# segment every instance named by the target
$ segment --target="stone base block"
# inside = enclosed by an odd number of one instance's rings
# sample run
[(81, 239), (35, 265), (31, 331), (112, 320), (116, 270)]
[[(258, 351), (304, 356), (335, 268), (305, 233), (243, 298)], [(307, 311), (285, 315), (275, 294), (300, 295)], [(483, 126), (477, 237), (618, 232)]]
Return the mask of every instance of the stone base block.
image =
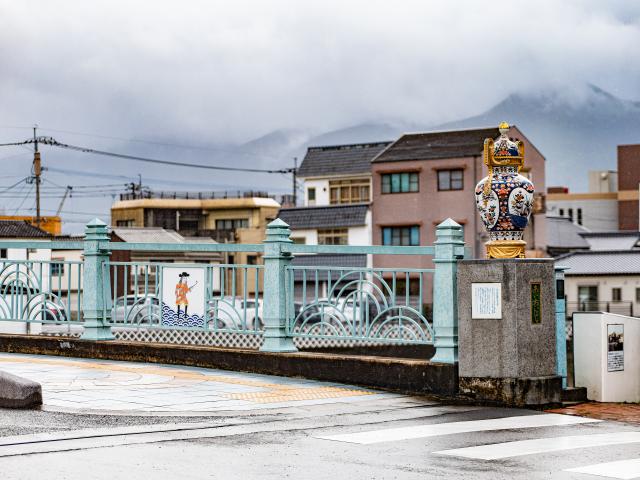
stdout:
[(35, 408), (42, 405), (42, 389), (39, 383), (20, 377), (4, 372), (0, 371), (0, 407), (5, 408)]
[(562, 376), (546, 376), (544, 377), (514, 378), (466, 377), (459, 377), (459, 391), (461, 396), (466, 397), (478, 402), (517, 407), (539, 407), (560, 404), (562, 400)]

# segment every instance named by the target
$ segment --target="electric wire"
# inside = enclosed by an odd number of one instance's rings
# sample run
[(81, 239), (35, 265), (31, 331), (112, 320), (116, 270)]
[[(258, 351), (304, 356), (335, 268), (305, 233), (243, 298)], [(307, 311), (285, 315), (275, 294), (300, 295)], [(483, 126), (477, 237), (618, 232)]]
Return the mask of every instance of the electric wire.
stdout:
[(59, 142), (51, 137), (38, 137), (34, 139), (27, 140), (21, 143), (34, 143), (37, 141), (39, 144), (61, 148), (87, 153), (137, 161), (172, 166), (222, 171), (231, 171), (251, 173), (266, 173), (271, 174), (290, 173), (292, 169), (264, 169), (220, 166), (199, 164), (158, 159), (118, 153), (100, 150), (63, 143)]

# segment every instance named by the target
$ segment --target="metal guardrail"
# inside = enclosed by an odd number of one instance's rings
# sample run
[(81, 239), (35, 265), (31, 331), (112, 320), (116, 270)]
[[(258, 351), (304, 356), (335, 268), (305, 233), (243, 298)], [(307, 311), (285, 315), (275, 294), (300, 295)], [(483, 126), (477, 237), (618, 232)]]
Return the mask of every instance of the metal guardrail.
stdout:
[(595, 311), (611, 313), (628, 316), (634, 316), (633, 302), (629, 301), (568, 301), (566, 304), (566, 312), (568, 319), (576, 312), (595, 312)]
[[(287, 224), (278, 219), (268, 225), (264, 242), (259, 244), (184, 243), (178, 244), (110, 242), (108, 225), (96, 219), (86, 225), (84, 241), (0, 241), (0, 248), (82, 250), (82, 262), (28, 261), (23, 268), (20, 261), (8, 261), (7, 269), (32, 280), (24, 284), (37, 287), (23, 299), (39, 307), (8, 310), (1, 320), (48, 323), (45, 308), (51, 307), (60, 312), (53, 323), (81, 321), (85, 340), (108, 340), (113, 338), (112, 327), (132, 327), (138, 329), (184, 330), (259, 335), (263, 337), (262, 350), (275, 352), (296, 351), (292, 337), (388, 343), (427, 343), (436, 345), (436, 353), (431, 361), (453, 363), (457, 358), (457, 306), (456, 281), (457, 261), (468, 255), (460, 225), (449, 219), (437, 226), (435, 245), (419, 247), (387, 246), (338, 246), (293, 244)], [(169, 314), (164, 298), (178, 288), (175, 283), (165, 290), (162, 281), (162, 269), (182, 267), (173, 263), (111, 262), (111, 252), (122, 250), (152, 252), (251, 252), (260, 254), (265, 265), (188, 264), (189, 268), (200, 268), (205, 289), (202, 309), (198, 319), (185, 308)], [(290, 264), (295, 254), (346, 254), (428, 256), (433, 259), (434, 269), (297, 266)], [(79, 272), (76, 297), (72, 286), (54, 285), (48, 264), (65, 264), (56, 271), (75, 268)], [(295, 297), (298, 292), (313, 292), (312, 296)], [(432, 315), (424, 305), (432, 303)], [(22, 293), (16, 290), (13, 294), (17, 299)], [(176, 292), (173, 303), (178, 306)], [(74, 315), (73, 302), (77, 303)]]

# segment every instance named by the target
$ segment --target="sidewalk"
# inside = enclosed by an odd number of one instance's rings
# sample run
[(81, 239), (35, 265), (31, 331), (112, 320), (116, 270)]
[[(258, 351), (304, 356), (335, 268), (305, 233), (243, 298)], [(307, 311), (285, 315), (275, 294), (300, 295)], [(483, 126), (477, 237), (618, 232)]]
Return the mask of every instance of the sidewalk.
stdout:
[(204, 414), (228, 410), (256, 410), (328, 403), (339, 403), (399, 397), (398, 395), (347, 385), (293, 378), (181, 366), (100, 360), (80, 359), (35, 355), (11, 354), (0, 354), (0, 370), (33, 380), (41, 384), (43, 392), (43, 410), (85, 413), (93, 411), (135, 414), (146, 413), (172, 415)]
[(616, 403), (605, 403), (589, 402), (563, 408), (550, 410), (546, 412), (581, 416), (605, 420), (616, 421), (640, 425), (640, 404)]

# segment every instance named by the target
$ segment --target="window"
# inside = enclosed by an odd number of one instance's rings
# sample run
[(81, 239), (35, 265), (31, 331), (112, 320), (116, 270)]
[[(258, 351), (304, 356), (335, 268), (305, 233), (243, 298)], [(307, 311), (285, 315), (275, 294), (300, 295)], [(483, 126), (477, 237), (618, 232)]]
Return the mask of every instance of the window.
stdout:
[(598, 286), (578, 286), (578, 291), (579, 311), (591, 311), (598, 310)]
[(257, 255), (247, 255), (247, 264), (250, 265), (257, 265), (258, 263), (258, 259)]
[(292, 237), (292, 240), (294, 244), (306, 244), (306, 237)]
[(65, 264), (63, 263), (52, 263), (58, 261), (62, 262), (64, 260), (62, 259), (57, 259), (53, 258), (52, 261), (50, 269), (51, 269), (51, 275), (54, 276), (60, 276), (64, 275), (64, 270)]
[(636, 302), (640, 302), (640, 288), (636, 288)]
[(573, 210), (574, 209), (570, 208), (568, 210), (568, 215), (569, 219), (573, 222)]
[(132, 219), (127, 219), (125, 220), (117, 220), (116, 222), (116, 226), (119, 227), (131, 227), (135, 226), (135, 221)]
[(339, 180), (329, 181), (330, 197), (330, 204), (366, 203), (370, 201), (370, 181), (367, 177), (363, 179)]
[[(409, 278), (409, 288), (407, 292), (407, 285), (406, 278), (397, 278), (395, 282), (396, 288), (395, 294), (397, 298), (401, 297), (406, 296), (407, 293), (411, 296), (418, 296), (420, 293), (420, 280), (417, 278)], [(387, 284), (392, 285), (393, 283), (392, 279), (387, 279)]]
[(0, 249), (0, 258), (6, 259), (7, 257), (7, 249)]
[(348, 229), (325, 229), (323, 230), (318, 230), (318, 245), (347, 245), (348, 241)]
[(577, 210), (577, 221), (578, 225), (582, 225), (582, 210), (583, 209), (579, 208)]
[(382, 231), (383, 235), (383, 245), (406, 246), (420, 246), (419, 233), (419, 226), (404, 226), (402, 227), (383, 227)]
[(316, 188), (314, 187), (309, 187), (307, 191), (307, 197), (309, 206), (310, 205), (315, 205), (316, 199)]
[(216, 219), (215, 226), (216, 230), (231, 230), (241, 228), (249, 228), (249, 223), (248, 219)]
[(612, 288), (612, 301), (621, 301), (621, 288)]
[(418, 192), (419, 188), (418, 172), (405, 172), (401, 173), (382, 174), (382, 194), (395, 193), (399, 193)]
[(559, 214), (562, 218), (564, 215), (564, 210), (565, 209), (561, 208), (559, 210)]
[(454, 169), (452, 170), (438, 170), (438, 191), (459, 190), (463, 189), (463, 169)]

